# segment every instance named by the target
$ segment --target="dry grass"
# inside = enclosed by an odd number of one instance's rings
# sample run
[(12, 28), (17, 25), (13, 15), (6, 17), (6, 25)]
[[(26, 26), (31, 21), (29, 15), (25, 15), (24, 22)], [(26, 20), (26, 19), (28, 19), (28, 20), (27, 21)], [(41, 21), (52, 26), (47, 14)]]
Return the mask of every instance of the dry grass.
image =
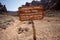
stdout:
[[(33, 36), (32, 32), (33, 34), (32, 29), (32, 25), (27, 22), (29, 21), (25, 21), (23, 22), (19, 21), (18, 17), (12, 16), (6, 16), (2, 15), (4, 16), (0, 16), (0, 40), (33, 40)], [(36, 34), (37, 40), (60, 40), (60, 12), (58, 10), (58, 13), (57, 11), (53, 12), (54, 11), (48, 11), (50, 12), (45, 12), (45, 16), (43, 20), (34, 20), (35, 30), (36, 28)], [(6, 29), (4, 31), (3, 27), (6, 26)], [(51, 12), (51, 15), (48, 14), (47, 16), (47, 13)], [(2, 26), (3, 23), (4, 26)], [(55, 14), (57, 13), (57, 15)], [(49, 16), (48, 17), (48, 15), (49, 15)], [(53, 17), (53, 15), (54, 15), (54, 16)]]

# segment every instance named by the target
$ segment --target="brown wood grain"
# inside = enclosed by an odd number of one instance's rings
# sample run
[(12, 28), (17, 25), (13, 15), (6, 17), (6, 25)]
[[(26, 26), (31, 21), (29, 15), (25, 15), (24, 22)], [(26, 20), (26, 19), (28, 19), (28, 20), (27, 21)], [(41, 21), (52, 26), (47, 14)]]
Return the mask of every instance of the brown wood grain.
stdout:
[(20, 21), (24, 21), (35, 20), (39, 20), (43, 19), (44, 15), (43, 17), (43, 6), (41, 5), (39, 6), (32, 6), (26, 7), (28, 6), (24, 7), (19, 7), (18, 13), (19, 11), (19, 17)]

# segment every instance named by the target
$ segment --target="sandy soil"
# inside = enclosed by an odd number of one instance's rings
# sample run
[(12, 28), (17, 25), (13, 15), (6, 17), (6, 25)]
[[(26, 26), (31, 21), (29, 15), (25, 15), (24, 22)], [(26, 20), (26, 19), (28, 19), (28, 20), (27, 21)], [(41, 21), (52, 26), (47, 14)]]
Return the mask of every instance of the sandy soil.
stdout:
[[(2, 16), (3, 18), (0, 18), (0, 40), (33, 40), (33, 31), (32, 31), (32, 25), (28, 23), (28, 21), (24, 21), (23, 23), (22, 21), (19, 21), (19, 18), (15, 16)], [(37, 40), (60, 40), (60, 11), (47, 11), (45, 12), (45, 16), (44, 19), (41, 20), (34, 20), (34, 25), (36, 30), (36, 38), (37, 38)], [(1, 25), (4, 23), (4, 26), (1, 27)], [(6, 19), (7, 21), (5, 21)], [(50, 13), (48, 14), (48, 13)], [(2, 20), (4, 20), (2, 21)], [(5, 19), (4, 19), (5, 18)], [(5, 26), (5, 27), (4, 27)]]

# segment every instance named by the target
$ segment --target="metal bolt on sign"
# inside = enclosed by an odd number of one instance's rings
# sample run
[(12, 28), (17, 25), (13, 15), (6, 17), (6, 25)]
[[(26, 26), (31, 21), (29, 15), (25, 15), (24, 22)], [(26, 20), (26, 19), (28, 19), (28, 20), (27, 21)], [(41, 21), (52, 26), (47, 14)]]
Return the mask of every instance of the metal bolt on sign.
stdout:
[(31, 21), (33, 30), (33, 39), (36, 40), (36, 32), (33, 20), (39, 20), (43, 19), (44, 16), (42, 15), (44, 15), (43, 10), (43, 6), (41, 5), (39, 6), (29, 6), (19, 7), (18, 10), (19, 20), (22, 21)]

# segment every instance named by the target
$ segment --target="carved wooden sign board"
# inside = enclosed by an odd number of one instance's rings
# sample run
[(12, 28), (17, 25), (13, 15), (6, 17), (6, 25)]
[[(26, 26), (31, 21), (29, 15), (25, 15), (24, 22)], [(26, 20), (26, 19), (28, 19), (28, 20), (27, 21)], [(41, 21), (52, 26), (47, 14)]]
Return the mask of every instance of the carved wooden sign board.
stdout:
[(19, 7), (18, 13), (19, 11), (19, 17), (20, 21), (24, 21), (35, 20), (39, 20), (43, 19), (43, 6), (42, 5), (38, 6), (29, 6)]

